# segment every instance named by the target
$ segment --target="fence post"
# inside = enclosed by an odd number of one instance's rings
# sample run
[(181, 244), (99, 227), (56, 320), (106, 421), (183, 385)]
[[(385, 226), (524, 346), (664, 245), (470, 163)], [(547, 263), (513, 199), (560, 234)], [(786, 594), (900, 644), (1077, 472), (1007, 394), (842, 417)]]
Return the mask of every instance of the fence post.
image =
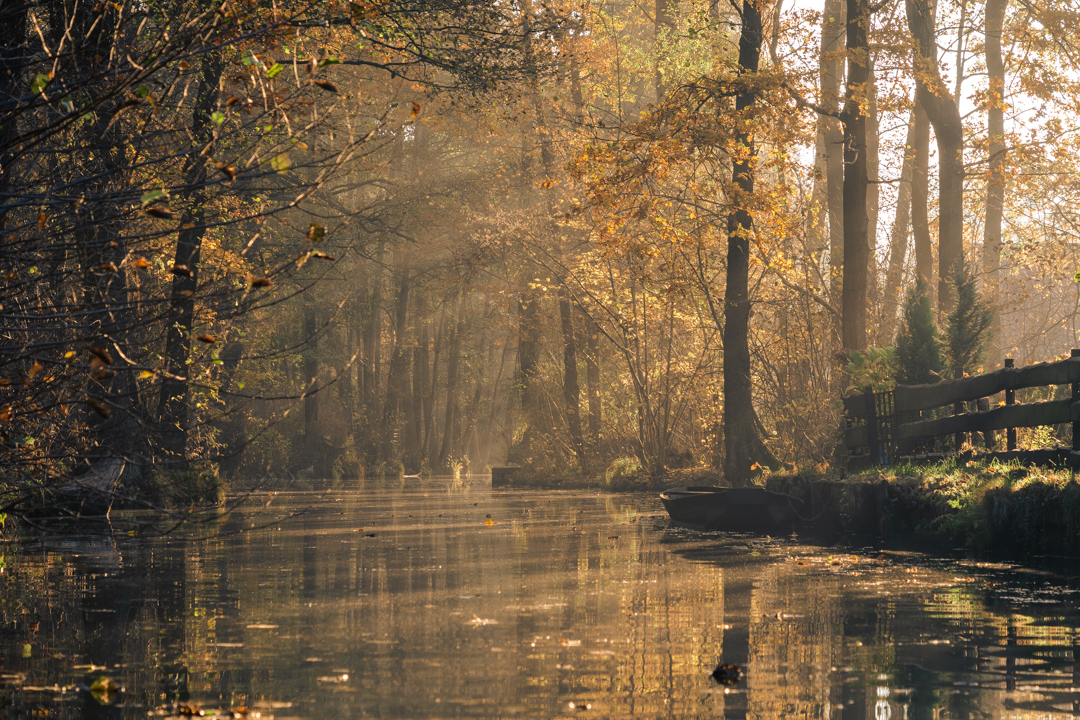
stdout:
[(881, 464), (881, 447), (879, 438), (877, 414), (874, 393), (871, 388), (864, 389), (864, 398), (866, 413), (868, 440), (870, 455), (874, 464)]
[[(1016, 447), (1016, 430), (1013, 426), (1007, 429), (1007, 445), (1006, 449), (1010, 452), (1015, 451)], [(1005, 402), (1007, 406), (1015, 404), (1015, 390), (1008, 387), (1005, 391)], [(1014, 360), (1011, 358), (1006, 358), (1004, 363), (1005, 368), (1014, 368)]]
[[(962, 446), (967, 433), (956, 433), (954, 436), (954, 447), (956, 452), (959, 453), (962, 447)], [(956, 402), (954, 405), (954, 416), (964, 414), (962, 413), (966, 410), (964, 402)], [(954, 372), (954, 379), (962, 379), (963, 375), (962, 371), (956, 370)]]
[[(1080, 422), (1074, 421), (1072, 424), (1072, 430), (1073, 434), (1072, 447), (1073, 452), (1080, 452)], [(1075, 377), (1071, 385), (1071, 403), (1077, 403), (1080, 399), (1080, 380)], [(1077, 360), (1080, 356), (1080, 349), (1071, 349), (1071, 360)]]

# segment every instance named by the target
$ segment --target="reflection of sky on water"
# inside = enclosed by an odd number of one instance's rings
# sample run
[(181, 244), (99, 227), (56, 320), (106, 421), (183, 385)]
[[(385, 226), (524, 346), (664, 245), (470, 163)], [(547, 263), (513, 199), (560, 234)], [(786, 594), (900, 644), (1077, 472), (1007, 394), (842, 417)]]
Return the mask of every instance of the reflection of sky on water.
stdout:
[[(799, 718), (1072, 717), (1080, 671), (1073, 661), (1080, 618), (1074, 591), (1054, 576), (985, 564), (949, 562), (896, 553), (854, 552), (669, 528), (656, 499), (583, 493), (492, 492), (486, 484), (412, 479), (355, 493), (277, 495), (272, 508), (314, 504), (306, 515), (266, 529), (205, 540), (123, 538), (117, 541), (53, 539), (4, 546), (0, 670), (5, 720), (29, 716), (139, 717), (177, 701), (209, 711), (244, 706), (265, 718), (525, 716)], [(72, 686), (109, 674), (125, 690), (105, 707)], [(745, 667), (745, 678), (729, 688), (706, 678), (720, 660)], [(264, 522), (250, 515), (226, 520), (226, 531)]]

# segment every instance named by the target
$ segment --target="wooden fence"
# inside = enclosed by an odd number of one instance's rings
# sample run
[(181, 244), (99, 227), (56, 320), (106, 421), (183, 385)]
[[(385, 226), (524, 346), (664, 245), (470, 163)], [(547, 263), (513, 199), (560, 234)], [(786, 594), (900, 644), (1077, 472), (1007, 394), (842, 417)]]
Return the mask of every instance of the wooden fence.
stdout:
[[(1005, 368), (987, 374), (926, 385), (897, 386), (893, 391), (874, 393), (870, 390), (844, 399), (845, 416), (844, 444), (852, 464), (891, 464), (913, 454), (913, 450), (933, 437), (954, 436), (954, 449), (960, 451), (963, 437), (969, 433), (980, 433), (989, 452), (981, 457), (1008, 459), (1016, 458), (1029, 462), (1080, 465), (1080, 350), (1073, 350), (1070, 359), (1015, 368), (1011, 360), (1005, 360)], [(1073, 423), (1073, 446), (1041, 451), (1016, 451), (1016, 428), (1055, 425)], [(1015, 404), (1015, 391), (1027, 388), (1071, 384), (1070, 398), (1025, 404)], [(1006, 452), (992, 452), (997, 430), (1006, 430)], [(952, 405), (952, 415), (925, 418), (927, 411)], [(1004, 405), (991, 408), (988, 397), (1005, 392)], [(967, 412), (968, 404), (977, 403), (977, 411)]]

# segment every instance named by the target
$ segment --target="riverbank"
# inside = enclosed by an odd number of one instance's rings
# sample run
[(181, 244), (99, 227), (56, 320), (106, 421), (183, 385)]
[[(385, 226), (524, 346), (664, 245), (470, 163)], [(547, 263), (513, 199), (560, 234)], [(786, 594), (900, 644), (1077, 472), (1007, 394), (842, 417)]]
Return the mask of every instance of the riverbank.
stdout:
[[(951, 551), (960, 548), (977, 555), (1016, 558), (1036, 556), (1080, 557), (1080, 487), (1070, 470), (1022, 466), (1018, 463), (968, 461), (953, 458), (929, 465), (906, 464), (843, 475), (839, 472), (774, 474), (757, 477), (757, 483), (772, 491), (789, 494), (803, 501), (805, 509), (799, 530), (820, 542), (873, 541)], [(543, 489), (600, 489), (616, 492), (658, 492), (672, 487), (724, 485), (722, 475), (709, 467), (669, 471), (656, 478), (640, 472), (610, 472), (598, 477), (535, 475), (521, 468), (495, 487)]]

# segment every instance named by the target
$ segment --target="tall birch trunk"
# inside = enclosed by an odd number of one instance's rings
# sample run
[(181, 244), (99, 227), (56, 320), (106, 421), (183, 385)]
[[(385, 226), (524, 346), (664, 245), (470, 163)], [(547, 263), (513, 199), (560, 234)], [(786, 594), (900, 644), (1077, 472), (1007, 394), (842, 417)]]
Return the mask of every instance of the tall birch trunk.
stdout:
[[(1004, 167), (1006, 156), (1006, 148), (1004, 144), (1004, 64), (1002, 56), (1001, 39), (1008, 0), (988, 0), (985, 12), (986, 35), (985, 44), (986, 64), (989, 76), (989, 90), (987, 98), (987, 115), (989, 142), (989, 174), (987, 184), (986, 213), (983, 240), (982, 261), (984, 274), (983, 293), (986, 298), (996, 298), (1001, 278), (1002, 225), (1005, 188)], [(1002, 362), (1002, 325), (998, 308), (994, 308), (987, 369), (996, 369)]]

